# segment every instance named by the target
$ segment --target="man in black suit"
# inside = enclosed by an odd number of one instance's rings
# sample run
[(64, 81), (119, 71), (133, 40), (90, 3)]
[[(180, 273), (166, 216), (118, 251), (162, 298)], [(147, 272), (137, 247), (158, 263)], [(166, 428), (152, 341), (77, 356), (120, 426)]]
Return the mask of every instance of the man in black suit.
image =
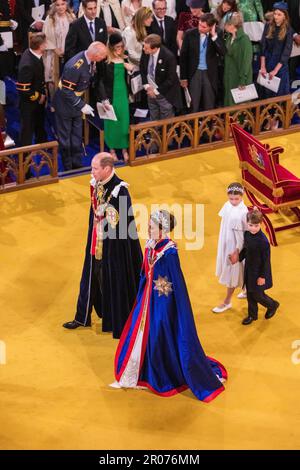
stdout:
[(166, 46), (169, 50), (173, 52), (177, 58), (178, 49), (176, 40), (177, 32), (176, 23), (172, 17), (166, 15), (167, 7), (167, 0), (154, 0), (152, 3), (153, 12), (154, 12), (152, 25), (147, 29), (149, 34), (156, 34), (160, 35), (162, 40), (162, 44)]
[(176, 59), (173, 53), (161, 44), (161, 36), (152, 34), (146, 37), (144, 41), (143, 51), (140, 63), (140, 70), (143, 84), (147, 94), (149, 111), (151, 120), (156, 120), (174, 117), (174, 108), (181, 109), (182, 105), (181, 100), (180, 85), (176, 70)]
[(21, 123), (20, 142), (21, 146), (31, 145), (34, 134), (36, 143), (47, 142), (47, 135), (44, 126), (44, 121), (46, 94), (44, 78), (44, 68), (42, 56), (46, 48), (46, 36), (42, 33), (34, 33), (30, 39), (30, 48), (25, 50), (20, 59), (18, 70), (18, 80), (16, 87), (19, 93), (20, 103), (20, 117)]
[(104, 20), (96, 17), (97, 9), (97, 0), (83, 0), (82, 4), (84, 12), (83, 16), (71, 23), (65, 42), (65, 61), (67, 61), (73, 57), (81, 51), (86, 50), (92, 42), (101, 42), (106, 44), (107, 40), (107, 28)]
[(213, 14), (209, 13), (205, 13), (199, 18), (199, 27), (186, 31), (180, 55), (180, 70), (181, 86), (184, 88), (188, 87), (191, 97), (191, 112), (196, 112), (215, 108), (218, 86), (218, 69), (219, 57), (225, 55), (226, 51), (226, 46), (221, 34), (216, 31), (216, 20)]
[[(17, 5), (16, 12), (17, 10), (17, 15), (16, 19), (19, 24), (19, 34), (22, 39), (22, 45), (24, 51), (28, 45), (28, 32), (30, 31), (35, 32), (42, 31), (43, 25), (43, 21), (46, 17), (51, 4), (51, 0), (17, 0)], [(44, 14), (41, 19), (42, 21), (34, 19), (32, 15), (32, 9), (39, 6), (44, 6)]]

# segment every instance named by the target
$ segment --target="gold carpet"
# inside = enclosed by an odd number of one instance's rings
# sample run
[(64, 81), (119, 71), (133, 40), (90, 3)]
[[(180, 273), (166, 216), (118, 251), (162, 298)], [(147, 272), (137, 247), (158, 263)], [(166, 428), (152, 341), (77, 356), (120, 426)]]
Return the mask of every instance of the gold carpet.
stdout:
[[(230, 182), (241, 179), (234, 147), (143, 166), (118, 170), (119, 176), (129, 182), (133, 203), (201, 203), (205, 205), (205, 237), (203, 249), (196, 251), (185, 251), (184, 239), (179, 245), (181, 262), (188, 286), (200, 338), (206, 353), (220, 360), (228, 370), (229, 377), (225, 392), (208, 405), (196, 400), (189, 391), (171, 398), (160, 398), (149, 391), (109, 389), (108, 384), (113, 381), (113, 361), (117, 341), (101, 331), (100, 321), (93, 315), (93, 327), (69, 332), (60, 326), (74, 316), (86, 240), (89, 205), (89, 175), (62, 181), (58, 184), (7, 194), (0, 197), (0, 237), (1, 247), (0, 270), (0, 349), (6, 347), (6, 364), (0, 364), (0, 449), (250, 449), (300, 448), (300, 407), (299, 403), (300, 365), (292, 362), (292, 343), (300, 338), (300, 293), (299, 282), (300, 260), (300, 229), (278, 233), (279, 246), (272, 249), (274, 287), (270, 292), (282, 305), (273, 319), (266, 321), (261, 308), (258, 321), (247, 327), (240, 325), (246, 311), (246, 302), (235, 297), (232, 310), (220, 315), (211, 314), (211, 308), (223, 299), (224, 290), (214, 275), (218, 233), (220, 220), (217, 214), (226, 199), (225, 188)], [(270, 140), (271, 146), (282, 145), (286, 150), (280, 161), (300, 176), (299, 134), (292, 135)]]

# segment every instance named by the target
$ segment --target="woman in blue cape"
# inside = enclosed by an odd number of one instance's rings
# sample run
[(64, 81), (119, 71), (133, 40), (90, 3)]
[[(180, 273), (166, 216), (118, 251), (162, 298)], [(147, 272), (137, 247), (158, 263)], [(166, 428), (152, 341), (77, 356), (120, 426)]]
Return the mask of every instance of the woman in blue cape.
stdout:
[(206, 356), (198, 338), (190, 302), (184, 278), (181, 269), (176, 244), (166, 236), (175, 227), (175, 218), (165, 210), (158, 210), (151, 215), (149, 223), (149, 240), (146, 245), (145, 253), (138, 292), (134, 307), (126, 323), (120, 339), (115, 358), (115, 372), (116, 382), (110, 385), (116, 388), (148, 388), (158, 395), (165, 396), (172, 396), (189, 388), (199, 400), (209, 402), (224, 390), (222, 383), (227, 377), (227, 373), (224, 367), (217, 361)]

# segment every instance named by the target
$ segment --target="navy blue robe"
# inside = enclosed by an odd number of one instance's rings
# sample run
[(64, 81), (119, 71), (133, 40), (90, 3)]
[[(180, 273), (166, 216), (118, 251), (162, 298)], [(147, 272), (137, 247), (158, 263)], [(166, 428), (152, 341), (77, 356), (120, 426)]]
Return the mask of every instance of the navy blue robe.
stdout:
[[(156, 244), (155, 248), (146, 248), (138, 293), (133, 310), (124, 328), (117, 350), (115, 360), (115, 378), (123, 387), (129, 386), (121, 383), (123, 375), (131, 375), (125, 370), (129, 361), (140, 334), (142, 333), (141, 351), (139, 357), (139, 365), (136, 359), (134, 361), (137, 365), (135, 369), (136, 385), (148, 388), (158, 395), (167, 397), (183, 391), (189, 388), (200, 401), (209, 402), (223, 391), (224, 387), (219, 379), (227, 379), (227, 373), (225, 367), (214, 359), (207, 357), (203, 350), (198, 337), (191, 306), (184, 278), (181, 269), (177, 251), (175, 244), (167, 238)], [(154, 253), (158, 261), (151, 267), (148, 256)]]

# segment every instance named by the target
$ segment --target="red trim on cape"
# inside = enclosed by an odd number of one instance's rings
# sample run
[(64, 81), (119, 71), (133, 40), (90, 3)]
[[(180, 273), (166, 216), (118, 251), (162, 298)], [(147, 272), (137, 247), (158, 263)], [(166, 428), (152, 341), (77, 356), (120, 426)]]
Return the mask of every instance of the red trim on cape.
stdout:
[(226, 379), (228, 378), (228, 374), (227, 371), (223, 365), (217, 360), (211, 357), (207, 356), (208, 359), (213, 361), (217, 363), (221, 370), (222, 374), (222, 378)]
[(149, 388), (154, 394), (164, 397), (168, 397), (173, 396), (187, 390), (189, 388), (187, 385), (183, 385), (179, 387), (166, 392), (159, 392), (152, 387), (151, 385), (146, 382), (142, 381), (139, 381), (137, 385)]

